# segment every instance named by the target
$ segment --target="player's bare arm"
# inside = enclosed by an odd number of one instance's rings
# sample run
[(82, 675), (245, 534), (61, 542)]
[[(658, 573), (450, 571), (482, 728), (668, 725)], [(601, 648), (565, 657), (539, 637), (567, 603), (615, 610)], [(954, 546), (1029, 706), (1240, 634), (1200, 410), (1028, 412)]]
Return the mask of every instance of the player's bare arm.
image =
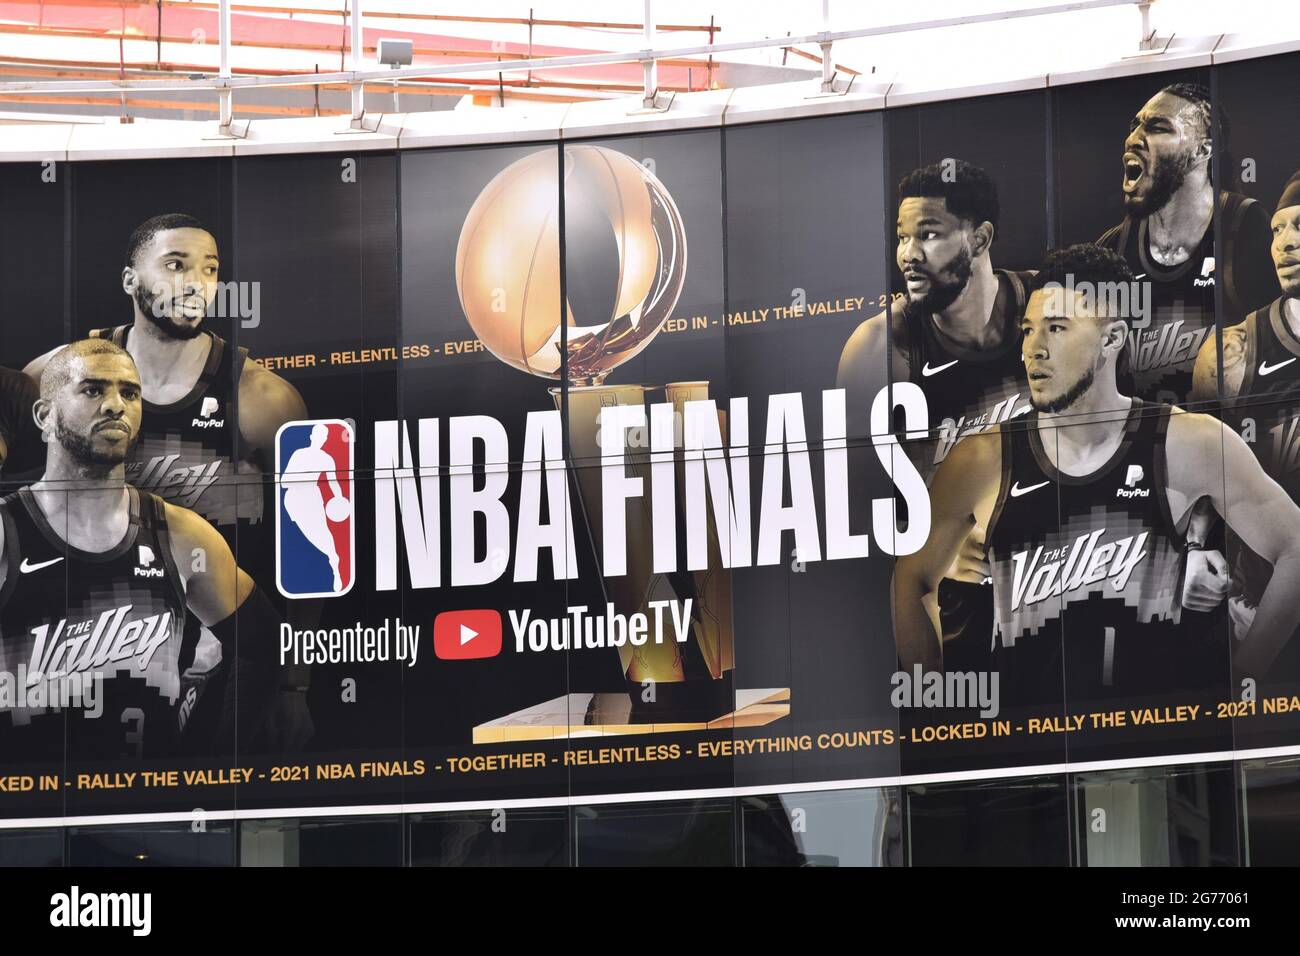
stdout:
[[(191, 612), (207, 627), (229, 618), (243, 603), (254, 588), (253, 580), (238, 567), (227, 542), (209, 522), (197, 513), (171, 504), (164, 504), (175, 563), (185, 583), (187, 604)], [(203, 561), (195, 561), (200, 555)]]
[(275, 436), (281, 426), (288, 422), (307, 418), (307, 409), (298, 391), (285, 379), (249, 360), (244, 366), (239, 383), (239, 424), (241, 437), (263, 460), (259, 462), (267, 473), (274, 470), (273, 456)]
[[(1264, 673), (1300, 623), (1300, 603), (1293, 599), (1300, 590), (1300, 510), (1283, 489), (1264, 472), (1249, 447), (1234, 431), (1208, 415), (1177, 412), (1171, 418), (1167, 445), (1170, 509), (1178, 524), (1197, 500), (1208, 495), (1216, 511), (1225, 516), (1228, 524), (1250, 549), (1273, 565), (1275, 569), (1258, 607), (1249, 633), (1234, 655), (1234, 665), (1243, 673), (1257, 675)], [(1225, 488), (1230, 488), (1238, 506), (1229, 510)], [(1206, 463), (1222, 460), (1222, 469), (1206, 467)]]
[(940, 669), (942, 662), (941, 638), (922, 603), (923, 597), (935, 591), (974, 525), (987, 527), (1000, 489), (1002, 467), (1001, 432), (997, 427), (985, 432), (969, 436), (957, 445), (937, 469), (931, 488), (931, 530), (924, 546), (918, 552), (898, 559), (895, 566), (892, 594), (894, 629), (900, 661), (906, 669), (920, 663), (925, 669)]

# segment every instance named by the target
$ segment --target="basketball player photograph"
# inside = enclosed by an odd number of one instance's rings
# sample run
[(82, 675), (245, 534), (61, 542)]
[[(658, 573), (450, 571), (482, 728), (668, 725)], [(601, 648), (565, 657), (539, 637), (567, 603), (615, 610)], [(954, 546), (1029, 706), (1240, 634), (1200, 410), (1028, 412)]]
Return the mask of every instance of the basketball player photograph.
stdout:
[[(933, 442), (909, 446), (926, 460), (914, 462), (927, 481), (961, 439), (1031, 410), (1019, 350), (1020, 322), (1033, 273), (994, 269), (992, 255), (1000, 211), (997, 187), (984, 169), (957, 159), (951, 166), (936, 164), (911, 171), (899, 181), (896, 262), (906, 284), (905, 297), (857, 327), (842, 351), (836, 385), (846, 390), (849, 409), (868, 410), (888, 368), (892, 381), (916, 383), (926, 396)], [(987, 669), (993, 607), (982, 525), (971, 530), (938, 586), (937, 602), (946, 663), (954, 669)], [(852, 434), (867, 434), (863, 424)]]
[[(1244, 543), (1273, 566), (1273, 574), (1259, 598), (1250, 635), (1237, 646), (1233, 664), (1241, 674), (1254, 675), (1265, 669), (1300, 620), (1300, 509), (1266, 472), (1240, 437), (1215, 418), (1120, 393), (1115, 366), (1128, 338), (1128, 318), (1113, 299), (1086, 293), (1110, 283), (1133, 283), (1132, 271), (1117, 253), (1097, 246), (1079, 245), (1049, 253), (1034, 282), (1023, 322), (1021, 348), (1033, 410), (1023, 421), (998, 426), (964, 439), (940, 465), (931, 487), (932, 527), (923, 549), (896, 562), (894, 620), (896, 642), (903, 665), (940, 669), (944, 647), (920, 600), (936, 589), (974, 526), (984, 526), (993, 581), (995, 646), (1004, 703), (1012, 705), (1059, 704), (1062, 686), (1069, 701), (1133, 697), (1222, 684), (1225, 654), (1191, 652), (1180, 628), (1180, 577), (1184, 548), (1199, 546), (1184, 537), (1194, 503), (1205, 497)], [(1252, 506), (1227, 511), (1225, 489)]]
[[(1195, 370), (1194, 396), (1205, 401), (1224, 400), (1224, 420), (1240, 435), (1244, 435), (1264, 471), (1295, 501), (1300, 502), (1300, 235), (1300, 170), (1287, 181), (1271, 218), (1271, 261), (1281, 292), (1275, 300), (1223, 330), (1222, 378), (1219, 374), (1219, 360), (1212, 342), (1202, 347)], [(1264, 592), (1274, 571), (1270, 564), (1233, 534), (1227, 539), (1231, 580), (1228, 603), (1234, 637), (1248, 640)], [(1300, 675), (1299, 646), (1290, 640), (1274, 667), (1286, 675)], [(1214, 556), (1222, 566), (1223, 555)]]
[[(1121, 254), (1138, 279), (1151, 284), (1152, 314), (1146, 327), (1131, 329), (1132, 347), (1127, 362), (1135, 397), (1180, 404), (1189, 401), (1197, 353), (1208, 342), (1213, 347), (1216, 318), (1215, 290), (1220, 287), (1225, 323), (1234, 322), (1277, 296), (1277, 281), (1268, 265), (1269, 228), (1267, 212), (1257, 201), (1227, 189), (1216, 194), (1213, 184), (1214, 121), (1209, 90), (1195, 83), (1173, 83), (1160, 90), (1134, 115), (1122, 152), (1124, 220), (1101, 235), (1096, 244)], [(1223, 249), (1215, 250), (1215, 218), (1219, 221)], [(1227, 117), (1218, 116), (1220, 133), (1227, 129)]]
[[(126, 464), (126, 481), (203, 516), (218, 527), (256, 581), (274, 581), (273, 514), (268, 505), (276, 431), (286, 422), (306, 418), (307, 410), (297, 390), (280, 376), (247, 359), (247, 353), (204, 326), (218, 294), (220, 261), (217, 240), (204, 224), (189, 215), (174, 213), (151, 217), (134, 229), (128, 240), (120, 285), (132, 304), (132, 323), (89, 333), (120, 345), (132, 356), (142, 380), (143, 422), (139, 441)], [(194, 725), (213, 730), (228, 673), (220, 668), (220, 644), (191, 617), (187, 620), (183, 665), (199, 700)], [(308, 677), (305, 667), (284, 674), (284, 690), (267, 727), (273, 750), (297, 751), (312, 731), (305, 693)], [(49, 352), (28, 364), (26, 372), (39, 383)], [(237, 413), (227, 406), (237, 399)]]
[[(238, 700), (229, 694), (216, 737), (224, 749), (233, 745), (235, 724), (262, 720), (275, 692), (277, 615), (265, 595), (237, 564), (223, 536), (200, 515), (126, 483), (124, 466), (139, 435), (144, 402), (141, 378), (129, 353), (106, 339), (85, 339), (62, 348), (45, 362), (34, 418), (45, 441), (46, 461), (42, 477), (0, 501), (0, 669), (49, 682), (75, 675), (103, 681), (101, 713), (94, 717), (78, 709), (14, 709), (0, 723), (5, 756), (61, 754), (66, 736), (67, 756), (94, 760), (196, 752), (185, 734), (189, 710), (181, 684), (183, 620), (192, 614), (242, 666)], [(201, 566), (192, 559), (197, 552), (206, 556)]]

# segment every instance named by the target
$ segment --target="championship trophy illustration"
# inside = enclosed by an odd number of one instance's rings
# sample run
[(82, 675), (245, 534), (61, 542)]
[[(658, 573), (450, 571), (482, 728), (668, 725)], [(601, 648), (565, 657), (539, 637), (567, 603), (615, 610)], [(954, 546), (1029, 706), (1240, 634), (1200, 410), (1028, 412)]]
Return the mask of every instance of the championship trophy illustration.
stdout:
[[(653, 173), (630, 156), (601, 146), (564, 146), (567, 259), (572, 264), (612, 262), (608, 249), (617, 253), (612, 310), (578, 315), (567, 289), (561, 329), (558, 159), (553, 149), (543, 149), (511, 164), (486, 185), (467, 215), (457, 248), (456, 279), (463, 311), (481, 342), (497, 358), (518, 369), (556, 382), (568, 374), (568, 433), (580, 507), (574, 520), (588, 523), (600, 562), (602, 518), (600, 410), (609, 407), (669, 402), (681, 423), (686, 402), (709, 399), (709, 382), (606, 385), (606, 376), (650, 345), (675, 307), (684, 283), (687, 255), (685, 229), (675, 201)], [(652, 566), (652, 507), (649, 449), (627, 450), (627, 475), (643, 477), (644, 496), (628, 501), (626, 574), (600, 577), (606, 602), (621, 614), (651, 614), (652, 602), (690, 600), (689, 641), (664, 640), (617, 647), (627, 691), (618, 693), (572, 693), (475, 727), (475, 743), (586, 735), (646, 733), (767, 724), (789, 714), (788, 689), (737, 690), (733, 680), (735, 662), (730, 572), (722, 566), (713, 514), (707, 515), (708, 565), (705, 570), (655, 573)], [(677, 509), (685, 499), (685, 477), (679, 442), (674, 461)], [(549, 388), (558, 408), (562, 405), (562, 388)], [(719, 411), (719, 429), (726, 440), (725, 412)]]

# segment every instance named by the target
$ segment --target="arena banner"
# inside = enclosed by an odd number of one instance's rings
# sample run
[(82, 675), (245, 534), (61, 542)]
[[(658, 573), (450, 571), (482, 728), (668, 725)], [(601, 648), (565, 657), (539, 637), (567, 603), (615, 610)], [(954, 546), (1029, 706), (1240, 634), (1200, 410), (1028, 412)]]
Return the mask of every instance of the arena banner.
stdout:
[(1300, 752), (1300, 517), (1295, 476), (1300, 344), (1300, 128), (1276, 108), (1297, 63), (1292, 56), (892, 109), (701, 129), (438, 149), (0, 166), (0, 275), (5, 291), (0, 338), (0, 823), (15, 827), (127, 815), (190, 817), (487, 806), (828, 788)]

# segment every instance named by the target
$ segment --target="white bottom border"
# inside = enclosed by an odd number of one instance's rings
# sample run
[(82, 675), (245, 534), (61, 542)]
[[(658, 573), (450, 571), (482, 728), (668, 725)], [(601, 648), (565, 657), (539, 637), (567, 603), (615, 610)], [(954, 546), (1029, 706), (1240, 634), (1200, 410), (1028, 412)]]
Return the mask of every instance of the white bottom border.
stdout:
[(709, 798), (755, 796), (851, 790), (936, 783), (954, 783), (1097, 771), (1253, 760), (1300, 755), (1300, 745), (1281, 747), (1069, 763), (1058, 763), (1008, 768), (807, 782), (772, 785), (535, 798), (372, 805), (289, 807), (95, 815), (0, 819), (0, 830), (121, 825), (125, 824), (356, 816), (405, 815), (435, 812), (625, 804)]

